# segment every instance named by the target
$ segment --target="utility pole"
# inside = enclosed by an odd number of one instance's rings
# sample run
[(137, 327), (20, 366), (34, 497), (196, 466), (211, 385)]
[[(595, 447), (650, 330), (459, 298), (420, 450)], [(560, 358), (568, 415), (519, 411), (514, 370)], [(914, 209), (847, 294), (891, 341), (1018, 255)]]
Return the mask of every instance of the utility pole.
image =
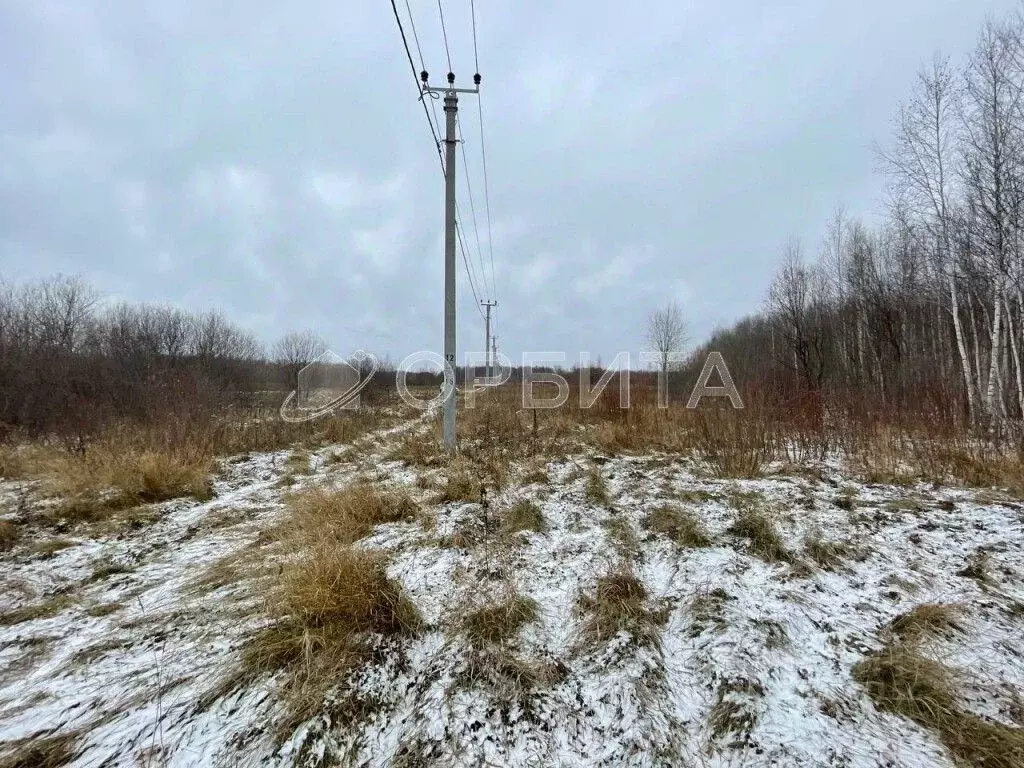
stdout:
[(492, 351), (491, 358), (493, 365), (497, 366), (497, 359), (496, 336), (491, 336), (491, 349)]
[(444, 400), (443, 415), (443, 432), (445, 448), (452, 453), (456, 446), (456, 375), (457, 371), (456, 338), (456, 186), (456, 161), (458, 93), (479, 93), (480, 74), (474, 74), (475, 89), (460, 89), (454, 87), (455, 75), (451, 72), (447, 72), (447, 86), (443, 88), (433, 88), (428, 85), (428, 73), (424, 70), (420, 75), (422, 86), (421, 98), (429, 97), (436, 98), (443, 94), (444, 110), (446, 118), (445, 155), (445, 233), (444, 256), (444, 287), (445, 291), (443, 352), (445, 368), (444, 372), (448, 393)]
[(490, 354), (489, 343), (491, 336), (490, 332), (491, 322), (491, 309), (497, 306), (497, 301), (481, 301), (480, 304), (486, 308), (485, 327), (485, 375), (489, 381), (492, 376), (492, 359)]

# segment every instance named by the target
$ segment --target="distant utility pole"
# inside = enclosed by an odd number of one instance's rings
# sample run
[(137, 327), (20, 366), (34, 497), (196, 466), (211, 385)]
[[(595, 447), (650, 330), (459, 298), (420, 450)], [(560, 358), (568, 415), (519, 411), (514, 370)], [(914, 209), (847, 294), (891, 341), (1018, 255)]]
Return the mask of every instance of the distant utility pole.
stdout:
[(455, 76), (451, 71), (447, 75), (448, 85), (442, 89), (428, 86), (428, 74), (425, 70), (420, 73), (422, 84), (422, 98), (429, 96), (434, 98), (443, 93), (444, 111), (446, 116), (445, 159), (445, 227), (444, 272), (445, 299), (444, 314), (444, 353), (446, 383), (450, 375), (450, 390), (444, 402), (443, 430), (445, 449), (454, 452), (456, 445), (456, 273), (456, 176), (455, 167), (456, 161), (458, 93), (469, 93), (478, 94), (481, 78), (478, 73), (474, 75), (475, 89), (454, 88)]
[(485, 375), (489, 380), (492, 375), (492, 359), (490, 354), (489, 343), (491, 336), (490, 332), (491, 322), (491, 312), (492, 308), (497, 306), (497, 301), (481, 301), (480, 304), (486, 308), (485, 329)]
[(497, 357), (496, 336), (491, 336), (491, 344), (492, 354), (491, 358), (495, 367), (497, 364)]

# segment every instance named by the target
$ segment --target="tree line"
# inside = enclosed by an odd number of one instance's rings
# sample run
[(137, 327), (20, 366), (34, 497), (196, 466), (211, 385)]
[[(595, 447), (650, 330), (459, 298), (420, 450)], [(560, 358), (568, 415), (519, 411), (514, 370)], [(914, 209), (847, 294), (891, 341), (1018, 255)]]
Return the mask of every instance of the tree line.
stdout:
[(873, 229), (837, 210), (827, 225), (820, 252), (810, 260), (797, 240), (788, 244), (767, 295), (764, 310), (715, 335), (694, 356), (700, 359), (709, 348), (722, 352), (737, 375), (780, 397), (823, 396), (836, 403), (841, 397), (873, 409), (922, 410), (970, 427), (999, 427), (1024, 420), (1024, 373), (1021, 344), (1024, 321), (1024, 22), (1016, 17), (986, 24), (973, 51), (959, 67), (940, 55), (923, 68), (895, 121), (893, 137), (876, 151), (885, 173), (889, 204), (883, 222)]
[(0, 438), (18, 434), (59, 438), (80, 449), (96, 433), (115, 424), (186, 423), (241, 409), (251, 412), (277, 408), (282, 393), (293, 386), (297, 371), (326, 349), (326, 344), (312, 331), (288, 332), (268, 348), (253, 334), (229, 321), (219, 312), (191, 312), (168, 306), (106, 302), (87, 282), (75, 277), (60, 276), (24, 284), (0, 283)]

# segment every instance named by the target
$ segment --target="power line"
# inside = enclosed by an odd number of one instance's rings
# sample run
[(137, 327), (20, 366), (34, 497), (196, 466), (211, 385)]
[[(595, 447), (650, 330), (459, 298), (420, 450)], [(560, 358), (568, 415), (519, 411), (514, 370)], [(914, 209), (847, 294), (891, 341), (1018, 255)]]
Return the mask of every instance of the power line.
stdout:
[[(489, 293), (486, 282), (486, 272), (484, 268), (483, 255), (475, 210), (475, 205), (464, 141), (460, 141), (460, 145), (462, 153), (463, 159), (464, 174), (466, 179), (467, 192), (471, 208), (471, 216), (476, 240), (477, 254), (484, 291), (484, 293)], [(458, 122), (460, 138), (462, 135), (461, 122)]]
[(477, 42), (476, 27), (475, 4), (475, 0), (471, 0), (472, 33), (473, 39), (474, 57), (475, 71), (479, 74), (479, 66)]
[[(444, 159), (440, 147), (440, 142), (435, 126), (435, 122), (439, 125), (434, 99), (430, 98), (432, 110), (427, 110), (426, 101), (431, 96), (423, 92), (401, 20), (395, 0), (391, 0), (393, 11), (416, 85), (428, 124), (436, 146), (443, 177), (446, 173)], [(467, 258), (460, 222), (461, 216), (456, 212), (456, 230), (461, 253), (477, 311), (483, 318), (483, 313), (480, 309), (480, 301), (473, 273), (470, 267), (471, 260)], [(410, 26), (420, 62), (421, 71), (426, 71), (425, 62), (409, 0), (404, 0), (409, 18)], [(439, 11), (441, 15), (442, 30), (445, 40), (446, 53), (449, 51), (443, 16), (439, 0)], [(448, 54), (449, 69), (451, 67), (450, 52)], [(477, 233), (478, 251), (479, 253), (479, 237)], [(465, 151), (463, 146), (463, 156), (465, 162)], [(434, 120), (430, 118), (433, 110)], [(476, 224), (474, 211), (474, 229)], [(481, 258), (481, 273), (483, 271)]]
[[(481, 147), (481, 154), (483, 173), (488, 244), (489, 248), (489, 259), (491, 275), (491, 285), (496, 298), (496, 284), (494, 270), (493, 243), (489, 195), (489, 183), (486, 156), (482, 108), (482, 95), (478, 94), (477, 100)], [(475, 0), (471, 0), (472, 33), (474, 56), (474, 61), (477, 74), (480, 70), (478, 52), (477, 31), (475, 9)]]
[(417, 91), (420, 95), (420, 99), (423, 104), (424, 113), (427, 119), (435, 144), (442, 170), (444, 173), (444, 162), (440, 146), (440, 140), (436, 131), (428, 109), (424, 100), (425, 98), (420, 87), (420, 81), (413, 61), (404, 29), (396, 5), (395, 0), (391, 0), (392, 9), (399, 29), (403, 44), (415, 83)]
[(493, 242), (490, 205), (489, 198), (489, 184), (484, 137), (483, 121), (481, 99), (479, 94), (477, 99), (481, 144), (481, 153), (484, 185), (486, 218), (487, 230), (487, 240), (489, 248), (489, 259), (491, 275), (491, 282), (495, 298), (497, 294), (494, 267)]
[(476, 308), (482, 319), (485, 317), (481, 308), (481, 301), (473, 281), (468, 258), (467, 260), (466, 251), (463, 240), (462, 228), (456, 224), (456, 231), (459, 247), (469, 280), (470, 287), (473, 294)]
[(447, 58), (449, 72), (453, 71), (451, 58), (443, 11), (441, 0), (438, 0), (438, 6), (441, 26)]

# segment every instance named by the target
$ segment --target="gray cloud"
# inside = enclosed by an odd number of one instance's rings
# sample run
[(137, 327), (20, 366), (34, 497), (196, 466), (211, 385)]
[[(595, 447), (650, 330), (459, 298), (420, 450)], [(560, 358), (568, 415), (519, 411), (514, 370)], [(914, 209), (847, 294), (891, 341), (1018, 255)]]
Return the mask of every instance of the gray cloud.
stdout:
[[(185, 2), (69, 0), (31, 3), (2, 0), (0, 15), (0, 272), (13, 279), (65, 272), (84, 274), (112, 297), (219, 308), (268, 340), (287, 328), (314, 326), (341, 352), (361, 346), (398, 356), (440, 343), (442, 187), (438, 165), (388, 4)], [(956, 56), (970, 47), (985, 16), (1015, 8), (1010, 0), (975, 3), (947, 0), (868, 1), (840, 6), (815, 2), (645, 3), (633, 10), (619, 3), (555, 4), (530, 1), (496, 8), (478, 2), (501, 347), (515, 356), (525, 349), (585, 350), (609, 360), (618, 349), (639, 350), (647, 310), (673, 297), (686, 306), (695, 338), (758, 307), (782, 242), (796, 234), (813, 250), (830, 209), (842, 201), (851, 213), (871, 218), (882, 205), (871, 142), (882, 138), (919, 65), (938, 48)], [(468, 3), (445, 3), (459, 80), (473, 74)], [(432, 78), (439, 82), (446, 68), (434, 5), (412, 2)], [(462, 114), (479, 224), (484, 222), (475, 103), (465, 97)], [(460, 344), (479, 346), (483, 333), (464, 275), (460, 272)], [(476, 250), (467, 197), (461, 203), (467, 239)]]

